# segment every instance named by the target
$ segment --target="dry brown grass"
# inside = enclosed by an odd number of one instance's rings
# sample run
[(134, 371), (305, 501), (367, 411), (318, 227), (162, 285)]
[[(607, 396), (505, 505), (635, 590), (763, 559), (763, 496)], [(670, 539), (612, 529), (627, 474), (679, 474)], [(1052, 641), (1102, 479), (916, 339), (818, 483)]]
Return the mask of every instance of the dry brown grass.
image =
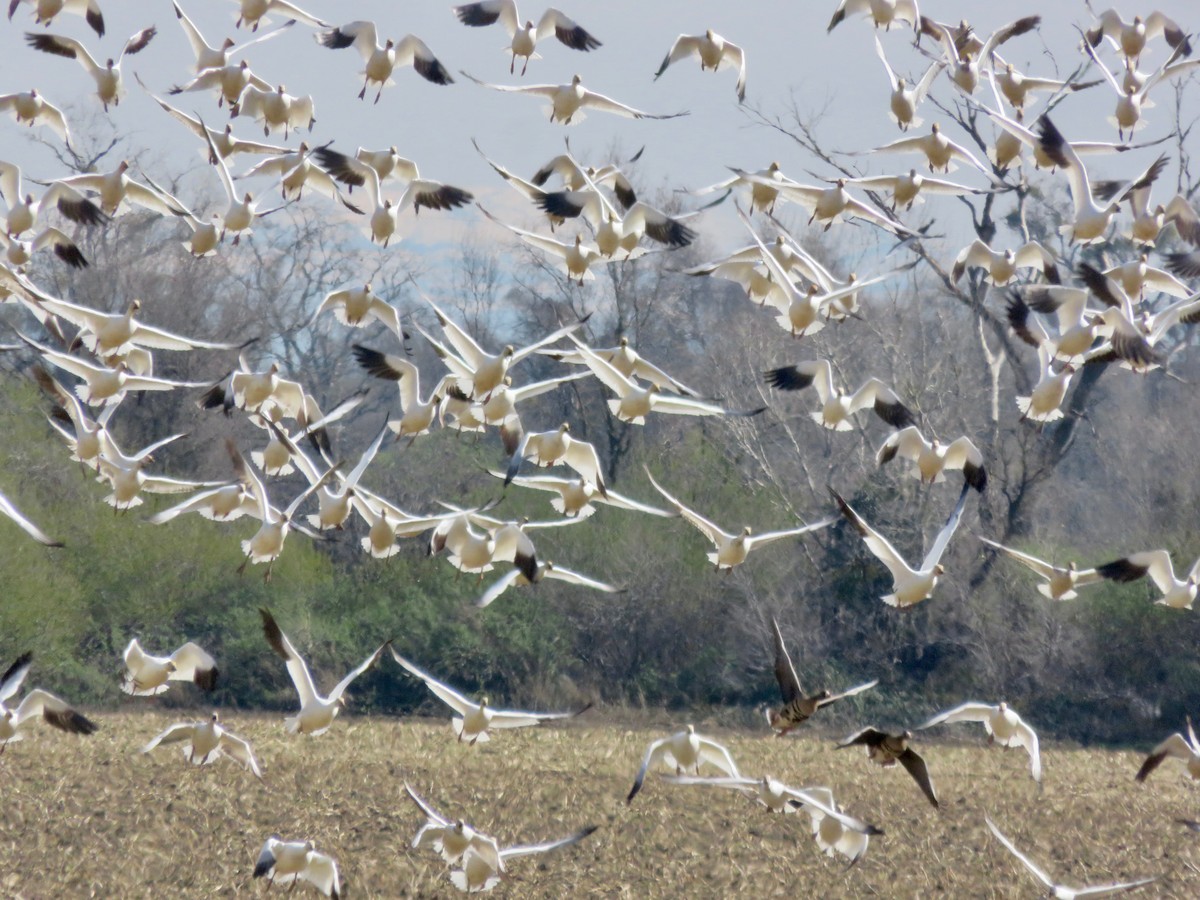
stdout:
[(351, 897), (455, 896), (440, 858), (408, 846), (421, 818), (402, 793), (405, 779), (437, 807), (511, 844), (560, 837), (593, 822), (603, 827), (583, 844), (547, 857), (515, 860), (500, 893), (536, 897), (800, 896), (1030, 897), (1037, 886), (985, 829), (985, 813), (1057, 878), (1070, 884), (1160, 876), (1146, 896), (1184, 898), (1200, 896), (1200, 838), (1173, 820), (1196, 815), (1197, 788), (1170, 761), (1143, 786), (1132, 781), (1141, 759), (1135, 753), (1044, 748), (1045, 788), (1040, 792), (1029, 776), (1026, 756), (974, 743), (921, 743), (943, 803), (940, 812), (930, 807), (905, 772), (871, 766), (858, 748), (835, 752), (831, 741), (810, 735), (794, 741), (700, 728), (728, 743), (744, 774), (771, 774), (793, 785), (828, 785), (847, 810), (886, 829), (854, 869), (821, 855), (809, 835), (807, 816), (774, 816), (731, 791), (669, 785), (652, 778), (630, 808), (623, 802), (647, 743), (665, 732), (572, 722), (573, 727), (502, 732), (488, 745), (458, 746), (446, 721), (340, 718), (330, 733), (314, 739), (285, 736), (280, 717), (231, 713), (226, 726), (252, 740), (267, 777), (264, 785), (226, 759), (202, 770), (186, 764), (175, 746), (142, 757), (136, 748), (178, 717), (158, 712), (97, 715), (102, 731), (89, 739), (39, 730), (0, 756), (0, 895), (7, 897), (234, 897), (264, 890), (249, 878), (259, 847), (269, 834), (310, 838), (337, 858)]

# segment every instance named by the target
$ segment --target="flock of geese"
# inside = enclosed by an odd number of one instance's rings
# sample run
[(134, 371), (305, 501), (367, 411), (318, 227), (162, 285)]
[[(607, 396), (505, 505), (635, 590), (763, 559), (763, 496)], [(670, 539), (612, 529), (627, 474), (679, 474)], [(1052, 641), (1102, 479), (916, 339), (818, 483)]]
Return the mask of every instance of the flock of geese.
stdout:
[[(96, 229), (133, 208), (188, 226), (184, 247), (197, 258), (230, 252), (267, 211), (234, 183), (246, 177), (274, 180), (285, 202), (325, 203), (362, 218), (370, 241), (387, 248), (404, 212), (466, 208), (475, 197), (469, 190), (427, 179), (395, 150), (259, 143), (233, 134), (247, 117), (284, 142), (315, 125), (313, 97), (290, 94), (234, 58), (261, 41), (298, 41), (306, 30), (323, 48), (357, 50), (364, 66), (360, 99), (378, 101), (400, 68), (440, 87), (456, 83), (450, 69), (415, 35), (382, 42), (376, 22), (328, 23), (284, 0), (238, 0), (237, 26), (254, 34), (248, 42), (210, 44), (176, 1), (173, 12), (193, 53), (191, 69), (168, 94), (206, 93), (233, 118), (221, 131), (156, 95), (158, 105), (194, 135), (225, 195), (218, 207), (198, 215), (145, 174), (133, 178), (129, 166), (49, 180), (39, 198), (24, 189), (21, 169), (0, 160), (0, 195), (5, 205), (0, 293), (27, 312), (42, 336), (18, 335), (50, 405), (49, 420), (77, 461), (112, 489), (105, 501), (119, 511), (137, 508), (146, 492), (188, 495), (148, 519), (159, 526), (191, 512), (222, 523), (248, 515), (260, 524), (242, 545), (243, 569), (262, 564), (267, 580), (291, 530), (313, 535), (363, 519), (362, 549), (377, 559), (396, 554), (399, 540), (429, 534), (429, 550), (467, 574), (500, 573), (476, 602), (485, 607), (510, 589), (552, 578), (608, 593), (623, 590), (540, 556), (532, 537), (541, 529), (581, 524), (603, 506), (664, 518), (681, 517), (712, 542), (708, 560), (719, 573), (746, 564), (752, 551), (822, 529), (843, 517), (894, 579), (889, 605), (909, 608), (933, 595), (970, 494), (987, 489), (986, 457), (967, 435), (945, 444), (927, 438), (898, 392), (873, 376), (852, 391), (838, 384), (832, 360), (810, 358), (765, 372), (769, 386), (784, 392), (813, 390), (815, 425), (837, 432), (870, 410), (892, 430), (877, 451), (880, 466), (899, 456), (925, 484), (961, 471), (964, 480), (945, 524), (916, 566), (831, 487), (831, 515), (770, 530), (717, 524), (676, 497), (647, 470), (662, 507), (615, 492), (605, 482), (601, 454), (563, 422), (525, 428), (523, 402), (590, 376), (608, 389), (610, 414), (637, 426), (653, 415), (754, 416), (763, 410), (727, 408), (682, 383), (621, 339), (617, 347), (591, 348), (576, 321), (524, 346), (484, 347), (430, 298), (423, 298), (441, 333), (413, 326), (445, 366), (444, 373), (421, 373), (407, 355), (400, 311), (365, 284), (346, 284), (323, 297), (309, 324), (330, 313), (347, 329), (382, 323), (398, 345), (392, 350), (354, 343), (354, 357), (367, 374), (398, 385), (398, 416), (389, 416), (351, 467), (334, 451), (328, 429), (362, 403), (363, 391), (328, 409), (276, 363), (256, 369), (242, 345), (176, 335), (142, 320), (138, 299), (111, 313), (50, 295), (25, 270), (42, 250), (74, 270), (89, 263), (66, 229)], [(1042, 166), (1065, 178), (1074, 204), (1063, 239), (1080, 244), (1106, 241), (1116, 228), (1142, 248), (1139, 257), (1103, 271), (1083, 264), (1074, 274), (1052, 250), (1032, 240), (1015, 247), (973, 241), (953, 259), (953, 280), (973, 272), (1007, 292), (1012, 331), (1037, 350), (1039, 380), (1029, 396), (1015, 398), (1021, 417), (1041, 424), (1059, 419), (1072, 376), (1081, 366), (1109, 361), (1141, 374), (1164, 365), (1157, 344), (1172, 330), (1200, 320), (1200, 298), (1184, 281), (1200, 275), (1200, 251), (1166, 255), (1166, 269), (1150, 266), (1149, 255), (1170, 233), (1200, 246), (1200, 220), (1186, 197), (1151, 201), (1167, 157), (1116, 182), (1091, 179), (1082, 157), (1130, 149), (1125, 138), (1144, 126), (1150, 90), (1196, 70), (1187, 33), (1160, 12), (1130, 22), (1108, 9), (1079, 37), (1097, 81), (1069, 82), (1020, 73), (1000, 55), (1002, 46), (1039, 27), (1039, 16), (1023, 17), (987, 35), (920, 16), (915, 0), (841, 0), (828, 27), (866, 16), (890, 89), (888, 111), (904, 137), (872, 151), (883, 162), (896, 153), (921, 160), (902, 173), (803, 185), (774, 163), (690, 192), (699, 196), (737, 192), (750, 243), (687, 274), (735, 281), (796, 338), (861, 315), (859, 291), (911, 269), (906, 263), (865, 278), (836, 278), (773, 219), (778, 204), (799, 203), (824, 230), (851, 218), (885, 230), (907, 244), (923, 238), (901, 219), (927, 198), (1001, 192)], [(544, 213), (550, 231), (574, 218), (587, 225), (568, 240), (514, 226), (478, 209), (582, 284), (600, 267), (691, 244), (690, 213), (670, 214), (640, 199), (620, 163), (584, 167), (568, 151), (526, 180), (484, 156), (499, 176)], [(365, 477), (389, 433), (413, 443), (436, 427), (500, 434), (509, 464), (489, 474), (505, 484), (545, 492), (557, 517), (537, 522), (498, 518), (487, 506), (413, 514), (368, 489)], [(768, 776), (744, 777), (728, 749), (689, 726), (648, 746), (627, 799), (632, 803), (652, 769), (668, 769), (667, 783), (731, 788), (780, 813), (806, 812), (821, 850), (858, 861), (880, 829), (843, 811), (827, 788), (793, 788)], [(246, 417), (264, 438), (249, 460), (229, 438), (230, 480), (203, 483), (153, 472), (154, 452), (183, 436), (172, 434), (132, 453), (118, 445), (109, 427), (130, 392), (195, 390), (200, 406)], [(283, 721), (288, 734), (318, 736), (331, 728), (352, 682), (388, 654), (451, 709), (457, 742), (488, 742), (491, 730), (531, 726), (580, 714), (497, 709), (440, 680), (384, 642), (323, 697), (305, 661), (268, 610), (261, 610), (264, 636), (294, 683), (300, 709)], [(127, 88), (121, 63), (160, 37), (154, 25), (129, 37), (117, 58), (98, 63), (87, 42), (59, 34), (78, 16), (102, 39), (106, 28), (98, 0), (12, 0), (9, 19), (27, 6), (40, 30), (26, 34), (27, 49), (78, 61), (104, 111), (115, 112)], [(439, 811), (405, 785), (424, 821), (413, 843), (443, 856), (455, 886), (465, 891), (490, 890), (512, 860), (585, 840), (595, 826), (541, 844), (508, 846)], [(1043, 597), (1066, 601), (1092, 583), (1151, 578), (1165, 606), (1191, 610), (1200, 584), (1200, 560), (1181, 579), (1167, 550), (1140, 552), (1087, 569), (1062, 568), (982, 537), (987, 545), (1038, 574)], [(502, 26), (510, 38), (509, 75), (520, 78), (552, 38), (570, 50), (611, 52), (594, 34), (556, 8), (523, 22), (514, 0), (484, 0), (451, 9), (465, 27)], [(91, 735), (97, 725), (58, 696), (37, 688), (15, 701), (34, 663), (26, 651), (0, 676), (0, 753), (38, 719), (68, 733)], [(167, 656), (152, 656), (134, 638), (125, 650), (122, 689), (134, 696), (158, 696), (178, 680), (212, 691), (219, 675), (215, 658), (191, 641)], [(1033, 102), (1107, 83), (1116, 90), (1115, 143), (1071, 143)], [(304, 880), (332, 898), (342, 891), (337, 863), (311, 843), (273, 835), (262, 846), (252, 874), (281, 885)], [(460, 73), (488, 89), (549, 100), (549, 119), (570, 126), (590, 111), (664, 121), (687, 113), (650, 113), (586, 88), (580, 75), (562, 85), (495, 84)], [(254, 750), (214, 713), (205, 720), (173, 724), (143, 747), (177, 744), (196, 766), (227, 757), (261, 779)], [(932, 717), (915, 731), (961, 722), (982, 723), (990, 743), (1024, 749), (1036, 782), (1042, 771), (1037, 733), (1006, 703), (967, 702)], [(774, 663), (782, 704), (765, 715), (770, 729), (784, 736), (831, 703), (875, 687), (875, 680), (838, 692), (805, 693), (775, 622)], [(996, 125), (987, 163), (934, 122), (924, 134), (918, 113), (945, 71), (946, 89)], [(865, 727), (837, 746), (862, 746), (879, 766), (902, 765), (932, 805), (939, 806), (930, 768), (913, 746), (913, 732)], [(653, 77), (690, 59), (706, 70), (737, 69), (736, 99), (746, 98), (747, 51), (711, 30), (675, 39)], [(180, 382), (154, 374), (154, 352), (242, 351), (237, 366), (213, 382)], [(40, 91), (0, 95), (0, 110), (69, 144), (68, 119)], [(1189, 724), (1151, 751), (1138, 781), (1171, 756), (1200, 778), (1200, 744)], [(1154, 878), (1076, 890), (1057, 884), (988, 820), (997, 839), (1057, 897), (1097, 896), (1146, 885)], [(563, 364), (562, 375), (522, 384), (520, 364), (537, 356)], [(42, 544), (59, 544), (1, 495), (0, 512)], [(911, 43), (924, 55), (915, 83), (897, 75), (892, 62)], [(278, 478), (295, 471), (307, 487), (285, 500)], [(230, 171), (243, 153), (264, 158), (237, 177)], [(933, 177), (961, 166), (977, 184)], [(771, 221), (778, 236), (764, 239), (751, 218)], [(561, 467), (558, 475), (521, 474), (525, 467)]]

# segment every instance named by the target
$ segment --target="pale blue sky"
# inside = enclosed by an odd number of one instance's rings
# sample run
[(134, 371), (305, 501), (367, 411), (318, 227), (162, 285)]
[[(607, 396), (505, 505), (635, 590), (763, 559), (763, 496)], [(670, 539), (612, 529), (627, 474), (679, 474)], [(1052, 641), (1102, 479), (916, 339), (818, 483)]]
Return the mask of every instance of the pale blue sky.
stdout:
[[(338, 25), (352, 18), (375, 19), (383, 35), (418, 34), (458, 79), (451, 87), (430, 85), (410, 70), (401, 71), (378, 105), (359, 100), (361, 60), (353, 49), (333, 51), (318, 46), (305, 25), (248, 51), (254, 70), (268, 81), (316, 98), (317, 126), (310, 144), (334, 139), (341, 150), (392, 145), (417, 162), (425, 175), (472, 189), (486, 204), (528, 226), (539, 220), (487, 167), (470, 145), (474, 137), (491, 157), (524, 177), (561, 149), (568, 134), (579, 157), (598, 162), (614, 144), (629, 152), (646, 145), (638, 176), (651, 189), (701, 186), (727, 177), (727, 164), (757, 170), (775, 158), (797, 180), (811, 180), (804, 170), (828, 174), (786, 138), (754, 123), (737, 108), (733, 72), (701, 73), (695, 61), (677, 63), (656, 83), (651, 77), (676, 35), (712, 28), (745, 48), (748, 60), (748, 102), (771, 114), (785, 113), (793, 93), (803, 109), (829, 108), (821, 132), (831, 147), (865, 150), (901, 136), (886, 115), (887, 87), (867, 20), (849, 20), (827, 36), (825, 32), (835, 2), (654, 2), (565, 0), (559, 5), (604, 43), (586, 55), (549, 40), (523, 79), (508, 74), (507, 37), (501, 27), (469, 28), (455, 21), (450, 3), (310, 0), (304, 8)], [(115, 54), (130, 33), (153, 23), (160, 34), (143, 53), (124, 62), (130, 94), (111, 117), (133, 142), (158, 149), (163, 167), (176, 171), (200, 162), (191, 136), (158, 109), (129, 78), (135, 69), (158, 93), (190, 76), (190, 50), (167, 0), (134, 3), (109, 0), (103, 6), (109, 33), (100, 42), (79, 17), (61, 16), (51, 30), (81, 39), (99, 57)], [(4, 28), (0, 93), (37, 87), (76, 121), (78, 109), (97, 111), (85, 72), (72, 60), (41, 54), (25, 46), (21, 35), (34, 26), (24, 6)], [(459, 76), (460, 68), (493, 83), (562, 83), (578, 72), (593, 89), (650, 112), (692, 111), (690, 116), (668, 121), (633, 121), (595, 112), (570, 129), (548, 122), (544, 101), (486, 90)], [(1073, 27), (1092, 21), (1081, 2), (1043, 4), (1044, 26), (1004, 47), (1007, 59), (1030, 74), (1051, 74), (1074, 67), (1079, 37)], [(1115, 100), (1105, 85), (1069, 98), (1055, 117), (1071, 139), (1115, 140), (1115, 130), (1105, 122)], [(921, 11), (948, 22), (967, 16), (981, 32), (1039, 7), (930, 0)], [(248, 34), (232, 29), (237, 4), (220, 0), (182, 0), (185, 9), (212, 43)], [(60, 174), (45, 153), (27, 145), (12, 121), (2, 121), (3, 157), (13, 159), (39, 178)], [(508, 240), (473, 209), (421, 223), (439, 241), (468, 233)], [(729, 207), (706, 214), (704, 228), (715, 249), (742, 245), (747, 238)], [(911, 47), (911, 32), (880, 33), (894, 69), (919, 75), (927, 63)], [(1139, 169), (1158, 149), (1097, 161), (1095, 168), (1114, 176)], [(225, 123), (210, 96), (188, 94), (174, 99), (184, 110), (198, 110), (212, 126)], [(863, 170), (874, 174), (906, 171), (918, 162), (906, 156), (861, 158)], [(1169, 126), (1169, 87), (1140, 136), (1161, 136)], [(962, 204), (938, 202), (939, 227), (955, 231)], [(1186, 25), (1195, 4), (1174, 0), (1158, 5)], [(239, 135), (262, 138), (262, 131), (245, 118), (234, 123)], [(1161, 42), (1145, 55), (1143, 69), (1155, 64), (1166, 52)], [(538, 17), (544, 7), (525, 5), (522, 18)], [(929, 104), (920, 112), (927, 124), (939, 117)], [(933, 92), (949, 98), (951, 88), (941, 79)], [(961, 168), (952, 177), (983, 184)], [(234, 171), (249, 167), (243, 155)], [(411, 216), (401, 230), (412, 233)]]

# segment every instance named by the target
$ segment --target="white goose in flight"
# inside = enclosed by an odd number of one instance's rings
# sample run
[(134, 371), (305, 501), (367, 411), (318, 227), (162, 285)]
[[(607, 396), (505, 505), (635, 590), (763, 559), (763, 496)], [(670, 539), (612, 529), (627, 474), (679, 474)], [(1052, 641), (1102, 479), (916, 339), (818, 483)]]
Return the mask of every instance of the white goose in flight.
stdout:
[(551, 106), (550, 121), (569, 125), (578, 124), (586, 117), (584, 110), (590, 109), (635, 119), (669, 119), (687, 115), (687, 111), (673, 114), (654, 114), (642, 111), (585, 88), (579, 75), (575, 75), (569, 84), (551, 85), (514, 86), (489, 84), (463, 71), (463, 75), (481, 86), (500, 91), (518, 93), (550, 100)]
[(378, 44), (377, 27), (374, 22), (359, 20), (313, 35), (318, 44), (330, 49), (356, 48), (364, 62), (364, 84), (357, 98), (364, 99), (368, 86), (379, 85), (374, 103), (378, 103), (384, 87), (393, 84), (391, 76), (396, 68), (411, 66), (426, 80), (437, 85), (450, 85), (453, 80), (446, 68), (435, 56), (423, 40), (410, 33), (397, 42), (389, 38), (383, 45)]
[(833, 430), (844, 431), (852, 429), (851, 415), (865, 409), (872, 409), (880, 419), (894, 428), (904, 428), (915, 423), (912, 412), (902, 403), (897, 395), (878, 378), (869, 378), (854, 392), (838, 389), (834, 382), (832, 365), (828, 360), (818, 359), (768, 370), (764, 376), (768, 384), (780, 390), (795, 391), (814, 386), (822, 407), (809, 415), (818, 424)]
[(200, 644), (189, 641), (169, 656), (156, 656), (145, 652), (135, 636), (120, 656), (125, 662), (125, 676), (121, 678), (121, 690), (136, 697), (149, 697), (158, 695), (169, 688), (169, 682), (192, 682), (201, 690), (209, 691), (216, 688), (218, 672), (216, 661)]
[(674, 63), (694, 55), (699, 58), (702, 72), (709, 69), (716, 72), (725, 67), (738, 69), (738, 76), (735, 88), (739, 102), (745, 101), (746, 83), (746, 63), (744, 50), (708, 28), (704, 35), (679, 35), (664, 58), (654, 77), (655, 81)]
[(11, 0), (7, 16), (11, 20), (16, 11), (22, 3), (34, 6), (35, 24), (49, 26), (53, 23), (54, 18), (61, 13), (68, 13), (84, 17), (87, 24), (101, 39), (105, 34), (105, 24), (102, 12), (97, 0)]
[(465, 741), (472, 745), (490, 740), (489, 729), (518, 728), (538, 725), (547, 721), (573, 718), (591, 707), (590, 703), (575, 712), (547, 713), (500, 710), (490, 706), (488, 697), (484, 694), (476, 704), (459, 692), (434, 678), (407, 660), (391, 648), (392, 656), (399, 665), (415, 677), (421, 680), (432, 693), (451, 708), (455, 714), (451, 724), (459, 742)]
[(706, 555), (717, 571), (729, 571), (746, 560), (751, 551), (783, 539), (800, 536), (826, 527), (834, 522), (836, 517), (829, 517), (815, 523), (796, 528), (753, 535), (750, 525), (736, 533), (728, 533), (690, 508), (666, 491), (653, 477), (647, 468), (646, 472), (651, 483), (668, 502), (687, 521), (703, 534), (716, 548)]
[(207, 720), (174, 724), (160, 733), (142, 748), (141, 753), (149, 753), (159, 745), (184, 742), (183, 755), (193, 764), (199, 766), (211, 764), (223, 756), (229, 757), (261, 780), (262, 773), (249, 742), (227, 730), (219, 722), (219, 715), (215, 711)]
[(291, 884), (293, 890), (296, 883), (304, 881), (312, 885), (322, 894), (334, 900), (341, 900), (341, 886), (337, 862), (329, 855), (316, 851), (313, 841), (284, 841), (277, 835), (273, 835), (264, 842), (251, 876), (257, 878), (269, 876), (268, 887), (278, 882), (281, 886)]
[(693, 725), (689, 724), (685, 730), (654, 741), (648, 746), (633, 785), (626, 799), (628, 805), (640, 791), (649, 770), (654, 765), (661, 764), (674, 769), (677, 776), (689, 769), (698, 774), (700, 765), (704, 763), (715, 766), (730, 778), (740, 778), (740, 774), (729, 750), (717, 741), (697, 734)]
[(330, 24), (314, 16), (287, 0), (232, 0), (239, 4), (239, 10), (234, 27), (246, 26), (255, 33), (261, 25), (266, 23), (268, 14), (277, 14), (289, 20), (294, 20), (314, 28), (331, 28)]
[(157, 33), (156, 27), (151, 26), (136, 33), (128, 39), (116, 61), (109, 57), (103, 66), (93, 58), (83, 44), (74, 39), (56, 35), (26, 33), (26, 42), (34, 49), (47, 53), (77, 60), (94, 81), (97, 95), (107, 113), (110, 105), (118, 105), (125, 92), (120, 67), (125, 56), (138, 53), (148, 45)]
[(1096, 567), (1096, 572), (1101, 578), (1122, 582), (1131, 582), (1148, 575), (1162, 596), (1154, 603), (1176, 609), (1191, 609), (1200, 587), (1200, 557), (1196, 560), (1183, 578), (1176, 576), (1169, 551), (1161, 549), (1133, 554)]
[(558, 9), (551, 7), (546, 9), (536, 24), (530, 18), (522, 27), (516, 0), (483, 0), (477, 2), (454, 7), (453, 12), (460, 22), (468, 26), (479, 27), (487, 26), (499, 21), (511, 38), (509, 50), (511, 51), (510, 74), (515, 72), (515, 60), (518, 56), (524, 59), (521, 75), (525, 74), (530, 59), (541, 58), (535, 51), (537, 43), (553, 34), (563, 45), (576, 50), (588, 52), (601, 46), (601, 42)]
[(260, 607), (264, 633), (269, 644), (276, 654), (285, 660), (287, 669), (299, 698), (301, 708), (296, 715), (285, 718), (285, 726), (288, 734), (306, 734), (314, 736), (322, 734), (330, 728), (336, 716), (345, 705), (344, 693), (352, 682), (376, 663), (385, 648), (390, 647), (390, 641), (384, 643), (356, 668), (352, 670), (324, 697), (318, 692), (307, 663), (298, 653), (288, 638), (281, 630), (269, 610)]
[(915, 729), (919, 731), (945, 723), (974, 722), (981, 723), (988, 735), (989, 744), (994, 743), (1006, 748), (1020, 747), (1028, 752), (1033, 780), (1040, 783), (1042, 773), (1038, 738), (1036, 732), (1013, 710), (1004, 702), (994, 705), (969, 701), (936, 715)]
[(1143, 763), (1135, 777), (1135, 781), (1142, 782), (1168, 757), (1178, 759), (1182, 761), (1189, 776), (1194, 780), (1200, 779), (1200, 740), (1198, 740), (1189, 716), (1186, 721), (1187, 729), (1187, 737), (1177, 732), (1168, 737), (1153, 749)]
[(961, 519), (970, 485), (965, 483), (947, 524), (942, 528), (918, 569), (912, 568), (885, 538), (867, 524), (849, 504), (830, 487), (830, 491), (843, 515), (860, 534), (869, 549), (889, 570), (893, 578), (893, 592), (881, 598), (887, 605), (901, 608), (911, 606), (930, 597), (939, 579), (945, 571), (940, 561)]
[(230, 38), (226, 38), (219, 48), (209, 44), (197, 27), (181, 8), (178, 2), (173, 1), (173, 8), (195, 57), (194, 71), (199, 73), (209, 69), (222, 68), (228, 65), (231, 58), (242, 53), (251, 46), (278, 36), (295, 23), (292, 19), (276, 28), (238, 45)]
[(916, 425), (910, 425), (889, 435), (876, 454), (876, 461), (879, 466), (884, 465), (897, 456), (915, 463), (913, 474), (924, 483), (932, 484), (944, 481), (946, 469), (957, 469), (962, 470), (965, 484), (981, 492), (987, 488), (987, 475), (981, 452), (971, 440), (964, 435), (944, 445), (936, 437), (931, 441), (926, 438)]
[(1088, 898), (1127, 892), (1156, 881), (1156, 878), (1148, 878), (1126, 883), (1116, 883), (1080, 888), (1073, 888), (1056, 883), (1049, 874), (1015, 846), (998, 828), (989, 818), (985, 818), (988, 827), (994, 835), (1014, 857), (1049, 890), (1048, 895), (1056, 900), (1082, 900)]
[(986, 538), (979, 537), (984, 543), (1020, 563), (1044, 579), (1037, 587), (1039, 593), (1048, 599), (1065, 601), (1075, 599), (1078, 595), (1075, 589), (1100, 582), (1103, 577), (1094, 569), (1079, 570), (1073, 561), (1065, 567), (1056, 566), (1041, 559), (1006, 546)]
[(89, 735), (97, 731), (98, 726), (56, 696), (40, 688), (30, 690), (15, 708), (9, 705), (12, 699), (20, 689), (32, 665), (32, 652), (26, 652), (17, 658), (0, 677), (0, 755), (4, 752), (8, 744), (23, 739), (22, 729), (39, 717), (54, 728), (73, 734)]
[(65, 145), (70, 146), (69, 126), (64, 115), (60, 109), (47, 101), (34, 88), (29, 91), (6, 94), (0, 94), (0, 112), (9, 112), (18, 124), (25, 123), (31, 128), (37, 125), (43, 125), (49, 128)]

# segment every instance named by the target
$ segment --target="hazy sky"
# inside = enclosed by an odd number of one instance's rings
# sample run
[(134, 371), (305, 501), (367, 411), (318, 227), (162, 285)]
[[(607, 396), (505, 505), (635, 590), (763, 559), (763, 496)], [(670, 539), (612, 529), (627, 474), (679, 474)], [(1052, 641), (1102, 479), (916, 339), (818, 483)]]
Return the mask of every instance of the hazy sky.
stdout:
[[(826, 110), (820, 133), (832, 148), (865, 150), (902, 136), (886, 114), (888, 87), (867, 20), (848, 20), (829, 35), (825, 29), (836, 2), (607, 1), (601, 4), (564, 0), (561, 7), (604, 43), (593, 53), (574, 52), (549, 38), (523, 78), (508, 73), (507, 36), (501, 27), (469, 28), (456, 22), (450, 3), (310, 0), (303, 7), (337, 25), (353, 17), (376, 20), (382, 36), (413, 33), (423, 38), (458, 80), (447, 88), (431, 85), (410, 69), (401, 71), (378, 105), (357, 99), (362, 63), (355, 49), (332, 51), (316, 45), (312, 30), (302, 25), (247, 52), (253, 68), (263, 79), (316, 98), (317, 125), (313, 135), (291, 136), (287, 144), (334, 142), (343, 151), (392, 145), (419, 164), (424, 175), (471, 189), (487, 205), (529, 227), (539, 218), (490, 170), (470, 145), (473, 137), (492, 158), (525, 177), (561, 149), (566, 135), (580, 158), (603, 163), (614, 146), (627, 155), (645, 144), (637, 176), (650, 189), (696, 188), (728, 177), (727, 165), (757, 170), (775, 159), (798, 181), (831, 174), (775, 131), (755, 124), (736, 103), (734, 72), (702, 73), (694, 59), (675, 64), (656, 83), (651, 76), (677, 34), (714, 30), (744, 47), (748, 61), (747, 105), (785, 116), (793, 97), (803, 111)], [(134, 70), (158, 93), (190, 77), (191, 52), (168, 0), (136, 2), (102, 2), (109, 33), (99, 41), (78, 16), (60, 16), (51, 31), (81, 39), (100, 58), (116, 54), (130, 33), (154, 23), (160, 34), (145, 51), (123, 63), (130, 95), (110, 116), (132, 143), (155, 148), (147, 164), (164, 177), (200, 163), (194, 138), (146, 97), (130, 76)], [(1083, 2), (1002, 7), (1005, 17), (996, 17), (996, 3), (923, 2), (923, 13), (953, 23), (966, 16), (982, 33), (1022, 14), (1040, 10), (1046, 17), (1041, 29), (1003, 47), (1006, 58), (1031, 75), (1070, 71), (1079, 59), (1076, 27), (1093, 21)], [(0, 93), (38, 87), (52, 102), (66, 107), (74, 129), (83, 130), (83, 113), (101, 114), (82, 68), (71, 60), (34, 52), (22, 38), (33, 26), (31, 7), (22, 6), (4, 29)], [(497, 84), (558, 84), (579, 73), (588, 87), (652, 113), (691, 111), (690, 116), (666, 121), (632, 121), (597, 112), (573, 128), (549, 123), (545, 101), (487, 90), (458, 75), (460, 69)], [(1106, 84), (1068, 98), (1055, 118), (1071, 139), (1115, 140), (1115, 129), (1106, 122), (1116, 99)], [(470, 232), (508, 242), (511, 238), (470, 208), (450, 215), (406, 217), (400, 226), (412, 246), (414, 228), (430, 228), (435, 242)], [(248, 35), (233, 29), (237, 6), (232, 0), (180, 0), (211, 44)], [(13, 122), (0, 120), (3, 153), (38, 178), (59, 175), (54, 161), (27, 141)], [(928, 63), (911, 46), (911, 31), (879, 33), (895, 70), (918, 77)], [(704, 230), (717, 251), (747, 242), (729, 204), (704, 216)], [(1140, 169), (1162, 148), (1098, 160), (1095, 169), (1115, 176)], [(199, 111), (214, 128), (227, 119), (209, 95), (185, 94), (172, 101), (188, 112)], [(865, 173), (899, 173), (921, 163), (913, 157), (883, 155), (858, 159)], [(1142, 137), (1163, 135), (1170, 123), (1170, 89), (1163, 87)], [(944, 200), (936, 204), (939, 227), (961, 235), (962, 204)], [(1160, 6), (1184, 25), (1200, 26), (1194, 1), (1173, 0)], [(246, 118), (234, 122), (240, 136), (262, 138), (262, 131)], [(1143, 58), (1143, 69), (1154, 66), (1166, 54), (1161, 41)], [(983, 179), (961, 168), (950, 177), (982, 185)], [(933, 93), (949, 99), (952, 89), (942, 75)], [(939, 116), (929, 103), (920, 112), (927, 125)], [(524, 6), (522, 18), (540, 17), (542, 6)], [(249, 167), (249, 156), (236, 161), (235, 172)], [(1120, 10), (1129, 17), (1139, 9), (1125, 3)], [(1103, 57), (1117, 67), (1117, 56), (1110, 50)], [(251, 186), (266, 195), (269, 183)], [(790, 221), (804, 221), (797, 208)]]

